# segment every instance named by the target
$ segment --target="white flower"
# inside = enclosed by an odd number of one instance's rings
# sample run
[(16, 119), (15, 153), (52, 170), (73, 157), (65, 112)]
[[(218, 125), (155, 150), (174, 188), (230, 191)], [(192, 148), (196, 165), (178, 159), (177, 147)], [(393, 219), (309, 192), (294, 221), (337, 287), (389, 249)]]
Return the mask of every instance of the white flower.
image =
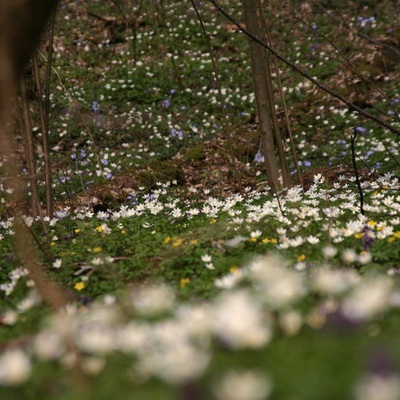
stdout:
[(210, 255), (206, 254), (201, 256), (201, 260), (205, 263), (210, 263), (212, 261), (212, 257)]
[(320, 241), (318, 237), (314, 236), (309, 236), (308, 235), (307, 240), (310, 244), (316, 244), (320, 242), (318, 241)]
[(52, 264), (53, 268), (59, 269), (62, 265), (62, 259), (56, 259)]
[(250, 233), (250, 237), (253, 238), (259, 238), (262, 234), (263, 233), (259, 230), (255, 230), (257, 231), (253, 231)]
[(31, 227), (34, 220), (34, 218), (30, 216), (25, 216), (23, 217), (24, 223), (25, 223), (27, 227)]
[(378, 314), (383, 312), (388, 308), (391, 297), (392, 286), (393, 282), (387, 277), (375, 277), (374, 280), (367, 280), (358, 285), (353, 291), (345, 300), (343, 304), (344, 313), (349, 317), (356, 320), (363, 320), (374, 317)]
[(237, 236), (233, 238), (226, 241), (225, 244), (226, 246), (231, 247), (237, 247), (241, 243), (247, 240), (246, 239), (246, 238), (242, 236)]
[(321, 184), (325, 182), (325, 178), (321, 173), (314, 175), (314, 184)]
[(357, 258), (357, 255), (353, 249), (345, 249), (342, 254), (342, 259), (344, 262), (349, 264), (355, 262)]
[(150, 336), (151, 332), (151, 328), (148, 324), (142, 323), (131, 322), (126, 325), (119, 328), (116, 333), (116, 344), (118, 349), (126, 353), (138, 352), (144, 350), (148, 344), (148, 340)]
[(100, 373), (104, 368), (105, 364), (105, 362), (104, 358), (100, 357), (86, 357), (81, 360), (81, 366), (84, 372), (90, 375), (96, 375)]
[(84, 325), (76, 332), (76, 336), (75, 340), (78, 347), (84, 351), (100, 355), (106, 354), (112, 352), (116, 348), (115, 341), (115, 337), (113, 329), (109, 327), (102, 324), (98, 324), (91, 322)]
[(364, 265), (370, 263), (372, 259), (372, 256), (370, 252), (364, 251), (358, 257), (358, 259), (359, 263)]
[(184, 304), (179, 306), (175, 311), (175, 318), (181, 330), (183, 330), (190, 338), (201, 339), (205, 340), (207, 343), (211, 332), (212, 324), (212, 317), (209, 305), (202, 304), (200, 305), (192, 305)]
[(266, 400), (270, 393), (272, 388), (271, 380), (263, 373), (249, 370), (245, 371), (231, 371), (225, 374), (217, 386), (214, 391), (218, 400)]
[(177, 218), (181, 217), (182, 215), (182, 211), (178, 208), (174, 208), (171, 213), (172, 217)]
[(329, 246), (329, 245), (322, 248), (322, 252), (325, 258), (330, 259), (328, 258), (333, 258), (337, 253), (337, 248), (332, 246)]
[(54, 330), (48, 329), (40, 332), (35, 338), (33, 344), (33, 348), (37, 356), (41, 359), (45, 360), (49, 360), (57, 358), (64, 352), (65, 348), (62, 337), (61, 337), (60, 333)]
[(103, 258), (99, 257), (96, 257), (92, 259), (91, 262), (92, 265), (97, 265), (95, 266), (103, 265), (104, 263), (104, 262)]
[(398, 400), (400, 397), (400, 377), (397, 375), (382, 376), (380, 375), (372, 375), (365, 377), (359, 381), (354, 389), (354, 393), (357, 400)]
[(242, 270), (236, 270), (214, 281), (215, 286), (221, 289), (230, 289), (237, 285), (236, 284), (242, 280), (244, 274), (243, 274)]
[(271, 330), (268, 323), (265, 319), (260, 305), (246, 290), (238, 290), (231, 292), (225, 292), (217, 298), (212, 311), (213, 330), (218, 337), (225, 343), (234, 348), (257, 348), (266, 344), (271, 338)]
[(10, 350), (6, 350), (0, 357), (0, 384), (14, 386), (19, 385), (25, 383), (28, 379), (30, 375), (31, 371), (31, 362), (27, 355), (21, 350), (17, 349)]
[(16, 311), (12, 310), (7, 310), (2, 316), (2, 320), (3, 324), (8, 325), (14, 325), (18, 320), (18, 314)]
[(214, 270), (215, 268), (216, 267), (212, 264), (214, 263), (205, 263), (205, 267), (210, 270)]
[(281, 236), (287, 235), (286, 234), (287, 230), (281, 227), (277, 229), (277, 234)]
[(289, 239), (288, 242), (291, 247), (297, 247), (304, 243), (304, 238), (300, 236), (297, 236), (297, 237), (293, 239)]
[(313, 278), (313, 284), (314, 289), (323, 294), (330, 295), (336, 295), (341, 293), (349, 289), (359, 283), (360, 277), (357, 273), (351, 270), (335, 270), (326, 268), (322, 268), (318, 270)]
[(271, 308), (279, 308), (284, 307), (298, 300), (306, 294), (306, 288), (301, 274), (297, 271), (288, 268), (285, 260), (277, 256), (263, 256), (257, 258), (250, 263), (249, 268), (249, 272), (250, 276), (258, 288), (262, 298)]
[(300, 313), (296, 311), (290, 311), (285, 313), (280, 316), (279, 321), (280, 326), (285, 334), (288, 336), (293, 336), (297, 334), (300, 330), (302, 325), (302, 317)]
[(39, 294), (36, 290), (32, 290), (27, 297), (21, 300), (17, 305), (17, 309), (21, 312), (25, 312), (29, 310), (35, 306), (36, 305), (40, 303), (41, 299), (41, 298)]
[(133, 293), (133, 304), (137, 311), (143, 314), (150, 315), (148, 316), (155, 315), (166, 312), (172, 309), (175, 301), (175, 296), (173, 291), (170, 287), (163, 285), (152, 285), (154, 286), (144, 287), (138, 291)]
[(176, 340), (175, 342), (166, 344), (157, 342), (158, 350), (152, 351), (141, 357), (137, 364), (137, 373), (146, 375), (153, 374), (170, 384), (177, 385), (195, 380), (203, 374), (209, 363), (210, 357), (208, 353), (189, 344), (188, 342)]

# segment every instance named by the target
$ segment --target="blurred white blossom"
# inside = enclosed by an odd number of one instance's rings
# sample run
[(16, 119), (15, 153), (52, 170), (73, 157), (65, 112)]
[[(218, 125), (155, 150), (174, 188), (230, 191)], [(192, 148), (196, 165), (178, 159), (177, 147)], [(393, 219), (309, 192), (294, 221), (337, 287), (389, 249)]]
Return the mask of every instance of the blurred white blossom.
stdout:
[(0, 357), (0, 385), (11, 386), (15, 386), (20, 385), (26, 382), (30, 376), (31, 370), (31, 361), (29, 357), (22, 350), (18, 349), (11, 349), (5, 351)]
[(174, 305), (175, 301), (175, 296), (173, 290), (169, 287), (165, 285), (151, 285), (153, 286), (144, 287), (132, 293), (132, 298), (133, 304), (136, 310), (142, 314), (149, 315), (149, 316), (167, 312), (171, 310)]
[(396, 400), (400, 399), (400, 377), (397, 375), (382, 376), (375, 374), (371, 374), (370, 376), (366, 376), (357, 383), (354, 389), (354, 393), (356, 400)]
[(230, 371), (225, 374), (216, 386), (214, 391), (218, 400), (264, 400), (268, 398), (272, 388), (271, 380), (266, 374), (257, 371), (248, 370), (244, 371)]
[(278, 256), (263, 256), (255, 259), (249, 264), (249, 274), (256, 286), (259, 290), (264, 301), (272, 308), (281, 308), (293, 303), (305, 295), (307, 291), (305, 283), (300, 272), (289, 269), (286, 261), (282, 258)]
[(371, 318), (386, 310), (389, 306), (389, 301), (390, 301), (393, 282), (388, 278), (384, 276), (380, 276), (362, 282), (352, 291), (344, 301), (343, 306), (344, 313), (351, 319), (359, 320), (363, 320)]
[(272, 334), (269, 321), (267, 321), (260, 304), (248, 291), (242, 290), (231, 291), (224, 293), (218, 297), (214, 305), (212, 312), (213, 329), (216, 335), (226, 344), (234, 348), (245, 348), (243, 347), (256, 348), (265, 345), (271, 338)]

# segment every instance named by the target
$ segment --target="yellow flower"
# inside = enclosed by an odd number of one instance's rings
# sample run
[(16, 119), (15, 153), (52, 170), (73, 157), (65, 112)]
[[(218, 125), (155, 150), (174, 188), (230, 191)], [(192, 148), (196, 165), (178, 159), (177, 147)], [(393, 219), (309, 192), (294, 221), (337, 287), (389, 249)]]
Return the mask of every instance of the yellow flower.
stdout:
[(297, 257), (297, 261), (300, 262), (304, 261), (306, 258), (307, 257), (303, 254), (302, 254)]
[(229, 268), (230, 273), (237, 273), (239, 269), (238, 268), (238, 267), (234, 265), (235, 266), (230, 267), (230, 270)]
[(182, 278), (180, 281), (180, 288), (184, 288), (189, 282), (190, 284), (190, 279), (188, 278)]
[(78, 282), (74, 285), (74, 289), (78, 291), (80, 291), (84, 289), (85, 287), (85, 283), (81, 281), (82, 282)]
[(395, 237), (393, 236), (392, 236), (388, 238), (388, 242), (391, 243), (395, 241)]
[(198, 240), (194, 239), (192, 240), (190, 240), (190, 244), (193, 245), (197, 245), (198, 244)]
[(210, 224), (215, 224), (217, 221), (218, 220), (214, 218), (210, 220)]
[(76, 229), (73, 231), (77, 234), (81, 232), (81, 229)]
[(268, 238), (264, 238), (263, 240), (262, 238), (262, 243), (270, 243), (272, 240)]
[(393, 237), (399, 239), (400, 239), (400, 231), (396, 231), (395, 233), (394, 231)]
[(248, 239), (251, 241), (252, 242), (257, 242), (257, 238), (252, 237)]
[(177, 247), (181, 245), (184, 241), (185, 240), (181, 238), (177, 238), (177, 240), (176, 238), (172, 244), (173, 247)]
[(364, 236), (364, 235), (363, 231), (362, 233), (358, 233), (353, 236), (358, 239)]
[(121, 234), (126, 234), (126, 231), (125, 230), (121, 230)]
[(278, 243), (277, 239), (271, 239), (271, 243), (276, 244)]
[(101, 252), (104, 250), (100, 247), (94, 247), (92, 250), (92, 252), (97, 253)]
[(99, 232), (100, 234), (103, 230), (104, 229), (100, 226), (96, 227), (95, 230)]
[(367, 223), (370, 227), (374, 227), (377, 223), (377, 222), (373, 220), (369, 220), (371, 221), (367, 221), (369, 222)]
[(170, 242), (171, 241), (171, 237), (169, 236), (168, 236), (163, 240), (163, 244), (166, 244)]

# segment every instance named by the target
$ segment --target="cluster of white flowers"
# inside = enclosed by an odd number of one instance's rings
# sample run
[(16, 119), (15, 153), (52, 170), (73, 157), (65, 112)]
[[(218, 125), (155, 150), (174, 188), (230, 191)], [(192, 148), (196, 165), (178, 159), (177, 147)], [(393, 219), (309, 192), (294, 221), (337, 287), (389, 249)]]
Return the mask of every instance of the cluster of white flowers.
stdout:
[[(288, 336), (296, 335), (305, 323), (320, 328), (329, 313), (340, 308), (346, 317), (355, 321), (371, 321), (393, 307), (398, 307), (399, 292), (395, 289), (392, 279), (384, 276), (374, 279), (360, 276), (355, 270), (343, 269), (331, 269), (326, 266), (316, 267), (313, 273), (295, 270), (292, 265), (279, 256), (258, 256), (242, 268), (234, 270), (216, 283), (223, 290), (215, 298), (201, 304), (177, 303), (173, 289), (164, 285), (154, 285), (131, 289), (121, 300), (108, 296), (80, 310), (71, 305), (52, 316), (47, 326), (36, 334), (28, 351), (22, 348), (6, 350), (0, 358), (0, 385), (21, 385), (29, 378), (35, 359), (47, 361), (59, 361), (61, 365), (69, 365), (79, 359), (83, 370), (91, 374), (97, 374), (105, 367), (108, 356), (119, 352), (135, 360), (132, 372), (141, 381), (156, 377), (170, 384), (180, 384), (200, 378), (206, 371), (212, 359), (215, 342), (234, 350), (261, 348), (268, 345), (273, 339), (276, 324)], [(270, 379), (254, 371), (229, 371), (215, 388), (215, 393), (218, 399), (261, 399), (266, 397), (271, 389)], [(318, 293), (321, 300), (314, 309), (303, 314), (297, 306), (308, 292)], [(358, 393), (367, 390), (371, 392), (378, 383), (370, 381), (358, 387)], [(85, 356), (75, 358), (73, 352), (78, 352)], [(37, 301), (37, 294), (32, 296), (31, 303)], [(237, 377), (238, 381), (231, 384), (233, 377)], [(240, 380), (240, 387), (233, 389)], [(21, 306), (20, 313), (26, 309)], [(315, 321), (317, 314), (320, 322)]]

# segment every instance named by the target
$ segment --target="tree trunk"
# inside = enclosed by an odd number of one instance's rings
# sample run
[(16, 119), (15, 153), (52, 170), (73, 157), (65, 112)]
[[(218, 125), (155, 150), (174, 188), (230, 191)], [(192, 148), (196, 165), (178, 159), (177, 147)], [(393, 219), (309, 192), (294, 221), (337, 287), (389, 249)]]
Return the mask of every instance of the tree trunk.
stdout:
[(43, 271), (36, 255), (36, 248), (29, 230), (25, 224), (22, 215), (25, 209), (26, 197), (24, 192), (25, 184), (20, 174), (21, 166), (16, 157), (16, 151), (17, 147), (12, 126), (13, 100), (16, 96), (16, 89), (21, 75), (25, 66), (39, 41), (48, 19), (57, 3), (53, 0), (0, 0), (0, 135), (0, 157), (6, 161), (3, 166), (8, 185), (12, 191), (12, 198), (15, 205), (14, 242), (16, 250), (22, 264), (28, 271), (43, 299), (49, 304), (56, 308), (66, 305), (66, 299), (62, 291), (49, 280)]
[[(267, 71), (268, 71), (267, 56), (264, 48), (249, 38), (251, 66), (256, 103), (261, 135), (262, 149), (268, 184), (275, 193), (280, 188), (279, 173), (279, 169), (275, 153), (273, 119), (272, 121), (271, 111), (274, 105), (270, 103), (270, 96), (268, 88)], [(251, 34), (260, 39), (262, 38), (262, 28), (261, 19), (259, 13), (258, 0), (243, 0), (244, 17), (247, 29)]]

